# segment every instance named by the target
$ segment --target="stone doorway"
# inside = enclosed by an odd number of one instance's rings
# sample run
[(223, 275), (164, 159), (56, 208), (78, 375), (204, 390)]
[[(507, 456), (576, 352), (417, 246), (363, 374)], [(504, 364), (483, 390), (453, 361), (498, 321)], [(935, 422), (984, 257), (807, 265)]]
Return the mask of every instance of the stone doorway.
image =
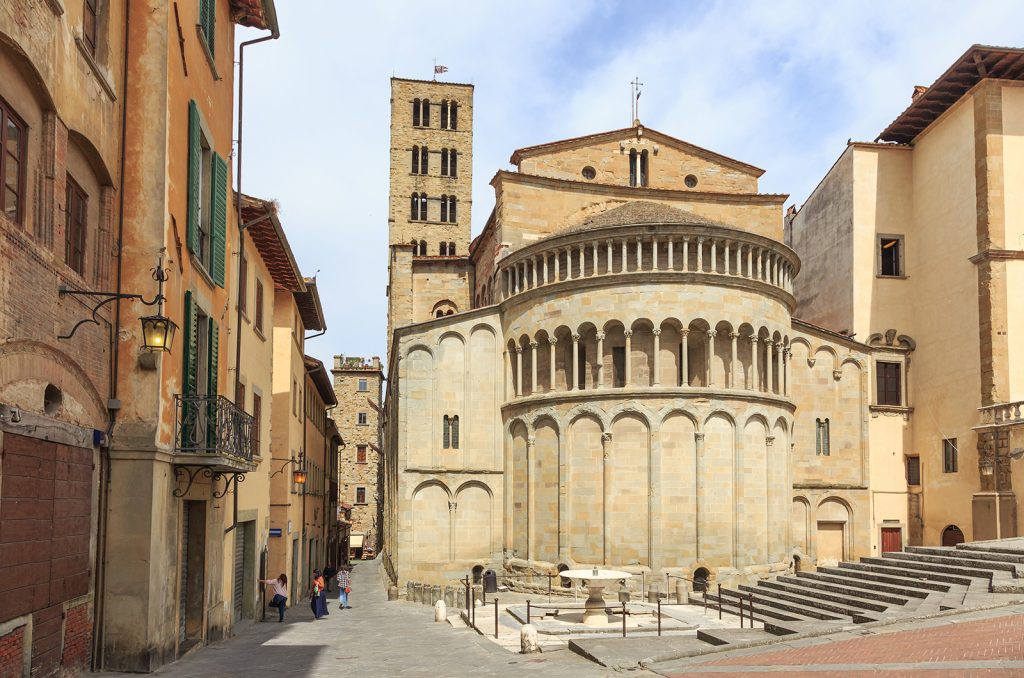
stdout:
[(954, 546), (965, 542), (965, 537), (961, 529), (955, 525), (949, 525), (943, 530), (942, 537), (942, 546)]
[(182, 572), (181, 583), (181, 604), (179, 612), (182, 620), (180, 629), (181, 639), (179, 654), (183, 654), (198, 642), (202, 641), (204, 634), (205, 555), (206, 541), (206, 503), (202, 501), (183, 501), (183, 541), (181, 563)]

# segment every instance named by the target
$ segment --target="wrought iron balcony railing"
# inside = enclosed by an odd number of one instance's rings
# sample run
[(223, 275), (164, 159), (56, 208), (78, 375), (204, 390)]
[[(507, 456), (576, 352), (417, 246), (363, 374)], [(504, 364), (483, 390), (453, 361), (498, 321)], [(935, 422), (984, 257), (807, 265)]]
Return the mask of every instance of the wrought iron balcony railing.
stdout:
[(228, 457), (247, 462), (253, 462), (253, 417), (240, 409), (232, 402), (223, 396), (200, 395), (185, 395), (177, 394), (175, 398), (176, 417), (175, 440), (175, 453), (180, 454), (215, 455)]

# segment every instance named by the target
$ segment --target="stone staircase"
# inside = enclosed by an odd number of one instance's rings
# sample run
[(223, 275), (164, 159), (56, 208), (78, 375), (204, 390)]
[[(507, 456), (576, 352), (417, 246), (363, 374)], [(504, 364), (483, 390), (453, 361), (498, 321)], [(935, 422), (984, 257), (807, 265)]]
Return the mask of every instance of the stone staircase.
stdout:
[[(947, 547), (910, 547), (905, 551), (863, 558), (858, 562), (843, 562), (835, 566), (758, 581), (755, 586), (741, 585), (734, 589), (708, 590), (708, 603), (730, 614), (739, 615), (741, 601), (748, 620), (752, 601), (754, 619), (762, 625), (765, 634), (784, 635), (831, 627), (839, 628), (853, 624), (918, 617), (947, 610), (980, 606), (1007, 597), (992, 594), (1019, 593), (1024, 597), (1024, 551), (987, 544), (976, 543)], [(690, 594), (689, 603), (704, 605), (703, 595)]]

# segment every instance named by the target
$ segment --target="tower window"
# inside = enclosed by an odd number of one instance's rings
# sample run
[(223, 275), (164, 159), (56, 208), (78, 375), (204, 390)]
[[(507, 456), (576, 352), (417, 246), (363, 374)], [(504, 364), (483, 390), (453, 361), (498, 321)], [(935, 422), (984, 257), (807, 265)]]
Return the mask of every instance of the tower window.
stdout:
[(412, 122), (413, 126), (420, 126), (421, 122), (420, 119), (421, 103), (419, 98), (413, 100)]
[(440, 218), (441, 222), (448, 222), (448, 196), (442, 194), (440, 201)]
[(449, 152), (447, 148), (443, 148), (441, 152), (441, 176), (448, 176), (449, 168)]
[(428, 175), (429, 155), (428, 147), (424, 146), (420, 148), (420, 175)]
[(420, 204), (420, 208), (419, 212), (420, 214), (419, 219), (424, 221), (428, 220), (428, 199), (426, 193), (421, 193), (419, 197)]
[(877, 405), (902, 406), (901, 363), (885, 362), (876, 362), (877, 371), (876, 386)]
[(449, 154), (449, 171), (448, 176), (453, 178), (457, 177), (457, 160), (458, 154), (455, 149), (450, 149)]
[(448, 250), (449, 256), (455, 256), (456, 254), (455, 243), (450, 241), (448, 244)]
[(420, 213), (419, 204), (420, 206), (419, 194), (414, 192), (411, 197), (410, 210), (410, 219), (415, 221), (420, 219)]
[(449, 104), (447, 100), (443, 100), (441, 104), (441, 119), (440, 123), (442, 129), (447, 129), (448, 127)]
[(430, 103), (429, 99), (424, 99), (422, 102), (422, 109), (421, 118), (422, 126), (429, 127), (431, 123), (430, 120)]
[(456, 200), (455, 196), (448, 196), (448, 221), (452, 223), (456, 222), (457, 218), (456, 211)]
[(419, 158), (420, 158), (418, 146), (413, 146), (412, 149), (411, 174), (419, 174), (419, 169), (420, 165)]
[[(439, 246), (439, 254), (442, 256), (447, 256), (448, 252), (447, 243), (442, 241)], [(442, 207), (443, 205), (445, 203), (442, 203)]]
[(879, 240), (879, 275), (886, 277), (902, 277), (904, 274), (903, 259), (903, 240), (902, 236), (881, 236)]
[(450, 417), (447, 415), (443, 415), (443, 449), (449, 449), (451, 444), (450, 437)]
[(419, 252), (420, 256), (426, 256), (427, 252), (427, 244), (425, 240), (419, 240)]
[(453, 130), (458, 130), (457, 121), (458, 104), (454, 101), (450, 103), (449, 110), (449, 128)]
[(647, 187), (649, 178), (648, 171), (648, 150), (644, 150), (640, 153), (639, 180), (640, 186)]
[(631, 148), (629, 156), (629, 185), (633, 187), (637, 186), (637, 151)]
[(816, 455), (821, 456), (830, 456), (830, 420), (827, 418), (823, 419), (816, 419)]

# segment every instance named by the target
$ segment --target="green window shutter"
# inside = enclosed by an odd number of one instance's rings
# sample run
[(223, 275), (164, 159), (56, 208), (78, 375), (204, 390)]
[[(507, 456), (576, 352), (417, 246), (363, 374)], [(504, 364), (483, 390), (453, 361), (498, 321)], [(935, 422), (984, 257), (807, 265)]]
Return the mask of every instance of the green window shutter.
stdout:
[(208, 363), (208, 378), (207, 393), (209, 397), (208, 406), (207, 447), (212, 450), (217, 450), (221, 423), (218, 419), (218, 376), (217, 372), (218, 368), (219, 340), (218, 326), (214, 318), (209, 318)]
[[(186, 291), (184, 299), (184, 325), (183, 332), (185, 342), (183, 352), (182, 389), (182, 395), (187, 396), (196, 394), (197, 334), (197, 307), (193, 300), (191, 291)], [(195, 416), (197, 411), (193, 402), (183, 402), (181, 416), (181, 439), (178, 444), (184, 451), (195, 447), (194, 435), (195, 431)]]
[(215, 53), (215, 32), (214, 34), (216, 11), (216, 4), (215, 0), (199, 0), (200, 4), (200, 25), (203, 31), (211, 55)]
[(225, 261), (227, 218), (227, 177), (228, 171), (227, 162), (214, 152), (212, 164), (213, 183), (212, 188), (212, 251), (211, 274), (216, 284), (223, 288), (225, 281)]
[(190, 100), (189, 104), (188, 153), (188, 186), (187, 209), (187, 245), (190, 252), (198, 255), (199, 245), (199, 211), (202, 192), (201, 187), (201, 168), (202, 158), (200, 118), (197, 106), (194, 100)]

